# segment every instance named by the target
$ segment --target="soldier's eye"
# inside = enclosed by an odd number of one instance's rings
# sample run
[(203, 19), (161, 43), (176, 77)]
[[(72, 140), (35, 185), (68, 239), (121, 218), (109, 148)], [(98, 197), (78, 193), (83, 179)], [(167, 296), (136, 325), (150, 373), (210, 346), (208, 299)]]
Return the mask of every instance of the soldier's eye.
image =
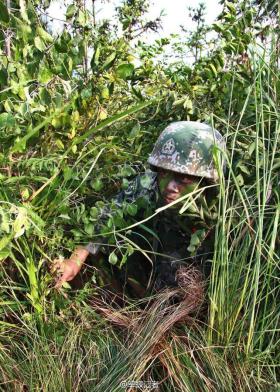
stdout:
[(180, 181), (184, 184), (190, 184), (194, 182), (193, 180), (188, 178), (185, 178)]

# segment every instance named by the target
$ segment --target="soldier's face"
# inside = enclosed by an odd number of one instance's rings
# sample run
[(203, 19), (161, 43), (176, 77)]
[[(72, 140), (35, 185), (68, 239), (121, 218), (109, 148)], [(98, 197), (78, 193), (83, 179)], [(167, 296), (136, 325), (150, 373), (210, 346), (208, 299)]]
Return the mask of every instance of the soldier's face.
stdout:
[(158, 172), (158, 183), (160, 194), (164, 203), (164, 204), (168, 204), (189, 193), (193, 191), (197, 186), (198, 188), (200, 181), (201, 183), (201, 178), (173, 172), (161, 169)]

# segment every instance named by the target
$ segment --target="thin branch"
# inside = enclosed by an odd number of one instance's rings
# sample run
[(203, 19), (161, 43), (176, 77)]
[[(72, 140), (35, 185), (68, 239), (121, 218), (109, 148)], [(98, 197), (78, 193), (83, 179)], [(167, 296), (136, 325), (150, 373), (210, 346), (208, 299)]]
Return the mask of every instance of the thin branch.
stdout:
[[(11, 39), (12, 33), (9, 28), (8, 28), (5, 33), (5, 48), (6, 54), (8, 59), (11, 59)], [(6, 0), (6, 4), (9, 15), (10, 13), (11, 5), (10, 0)]]

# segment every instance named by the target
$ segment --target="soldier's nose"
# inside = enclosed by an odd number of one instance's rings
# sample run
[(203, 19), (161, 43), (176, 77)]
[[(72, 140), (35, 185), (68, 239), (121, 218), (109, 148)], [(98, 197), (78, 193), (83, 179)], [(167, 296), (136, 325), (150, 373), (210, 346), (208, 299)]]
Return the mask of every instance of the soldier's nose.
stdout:
[(167, 187), (167, 191), (173, 193), (178, 193), (179, 191), (178, 183), (174, 180), (172, 180), (168, 183)]

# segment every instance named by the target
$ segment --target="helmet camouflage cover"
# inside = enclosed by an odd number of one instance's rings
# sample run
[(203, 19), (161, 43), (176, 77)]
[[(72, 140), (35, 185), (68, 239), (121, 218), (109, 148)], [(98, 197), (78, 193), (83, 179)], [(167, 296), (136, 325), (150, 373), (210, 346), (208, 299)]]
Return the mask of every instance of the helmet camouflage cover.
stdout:
[(188, 121), (178, 121), (170, 124), (163, 130), (155, 144), (152, 152), (147, 161), (153, 166), (180, 173), (212, 179), (214, 181), (218, 181), (218, 172), (214, 165), (213, 154), (213, 148), (215, 145), (221, 149), (225, 149), (225, 144), (222, 136), (217, 130), (206, 124), (198, 122)]

